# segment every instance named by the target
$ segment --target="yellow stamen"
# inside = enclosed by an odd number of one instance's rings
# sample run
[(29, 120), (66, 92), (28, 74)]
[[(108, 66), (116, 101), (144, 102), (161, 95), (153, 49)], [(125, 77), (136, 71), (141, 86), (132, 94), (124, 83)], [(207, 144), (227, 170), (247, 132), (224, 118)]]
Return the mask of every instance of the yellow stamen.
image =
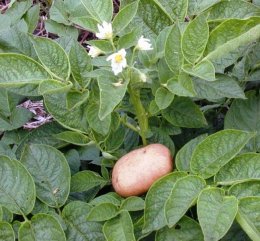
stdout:
[(121, 63), (123, 59), (122, 55), (118, 54), (115, 56), (115, 62), (117, 63)]
[(108, 32), (109, 33), (105, 33), (106, 40), (107, 39), (111, 39), (112, 37), (112, 33)]

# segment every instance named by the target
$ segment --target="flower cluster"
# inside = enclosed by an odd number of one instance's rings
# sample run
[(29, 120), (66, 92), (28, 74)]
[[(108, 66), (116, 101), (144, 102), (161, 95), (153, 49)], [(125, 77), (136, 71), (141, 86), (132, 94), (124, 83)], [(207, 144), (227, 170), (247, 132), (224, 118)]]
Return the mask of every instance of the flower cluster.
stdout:
[[(115, 75), (117, 75), (123, 71), (123, 69), (127, 67), (126, 52), (125, 48), (120, 50), (108, 56), (106, 60), (111, 62), (112, 71), (113, 71)], [(113, 37), (113, 33), (112, 24), (104, 21), (101, 26), (100, 24), (97, 25), (99, 32), (96, 33), (96, 37), (100, 39), (106, 39), (112, 41)], [(135, 50), (145, 51), (153, 49), (149, 39), (145, 38), (143, 37), (145, 36), (141, 36), (138, 41), (136, 47), (135, 45)], [(88, 46), (89, 50), (89, 54), (93, 59), (103, 53), (100, 49), (94, 46)]]

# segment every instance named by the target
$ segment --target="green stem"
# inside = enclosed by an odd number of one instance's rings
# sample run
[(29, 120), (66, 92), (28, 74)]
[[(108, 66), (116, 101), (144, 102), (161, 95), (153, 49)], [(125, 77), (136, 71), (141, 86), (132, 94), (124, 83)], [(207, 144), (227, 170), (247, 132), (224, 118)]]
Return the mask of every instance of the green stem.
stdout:
[(130, 82), (130, 84), (128, 86), (128, 91), (130, 96), (130, 100), (133, 105), (136, 112), (136, 114), (140, 130), (139, 132), (142, 139), (143, 145), (147, 145), (146, 135), (148, 130), (148, 120), (146, 112), (142, 104), (140, 97), (140, 90), (138, 89), (133, 89)]
[(56, 209), (59, 215), (61, 216), (62, 214), (61, 210), (59, 210), (61, 209), (57, 207)]
[(30, 222), (26, 215), (23, 213), (22, 214), (22, 215), (24, 219), (26, 222)]
[(136, 52), (137, 49), (135, 48), (134, 47), (133, 51), (130, 62), (130, 66), (132, 67), (133, 65)]
[(115, 46), (112, 38), (110, 39), (109, 40), (112, 46), (114, 52), (115, 50), (116, 52), (116, 47)]

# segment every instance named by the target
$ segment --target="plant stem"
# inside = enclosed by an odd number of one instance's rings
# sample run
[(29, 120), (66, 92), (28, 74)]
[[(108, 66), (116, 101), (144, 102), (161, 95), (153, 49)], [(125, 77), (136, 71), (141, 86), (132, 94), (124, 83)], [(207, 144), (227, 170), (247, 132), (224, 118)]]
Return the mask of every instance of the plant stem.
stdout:
[(26, 215), (23, 213), (22, 214), (22, 215), (24, 219), (26, 222), (30, 222)]
[(110, 39), (109, 40), (112, 46), (114, 52), (115, 50), (116, 52), (116, 47), (115, 46), (112, 38)]
[(148, 130), (148, 120), (145, 109), (144, 108), (141, 101), (140, 96), (140, 90), (138, 89), (133, 89), (130, 82), (130, 84), (128, 86), (128, 91), (130, 96), (130, 100), (133, 105), (136, 112), (136, 114), (140, 130), (139, 132), (142, 139), (143, 145), (147, 145), (146, 135)]
[(57, 207), (56, 209), (59, 215), (61, 216), (62, 214), (61, 210), (59, 210), (61, 209)]

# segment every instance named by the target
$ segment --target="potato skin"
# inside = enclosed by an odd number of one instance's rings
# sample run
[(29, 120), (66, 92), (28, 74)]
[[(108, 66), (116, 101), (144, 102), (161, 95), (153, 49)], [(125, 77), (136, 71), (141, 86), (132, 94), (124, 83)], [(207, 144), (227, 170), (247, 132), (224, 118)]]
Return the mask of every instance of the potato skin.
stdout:
[(113, 169), (112, 174), (112, 184), (116, 192), (120, 195), (124, 197), (144, 194), (156, 180), (172, 171), (173, 167), (173, 162), (171, 154), (169, 149), (165, 146), (161, 144), (151, 144), (142, 148), (136, 149), (121, 157), (116, 163)]

